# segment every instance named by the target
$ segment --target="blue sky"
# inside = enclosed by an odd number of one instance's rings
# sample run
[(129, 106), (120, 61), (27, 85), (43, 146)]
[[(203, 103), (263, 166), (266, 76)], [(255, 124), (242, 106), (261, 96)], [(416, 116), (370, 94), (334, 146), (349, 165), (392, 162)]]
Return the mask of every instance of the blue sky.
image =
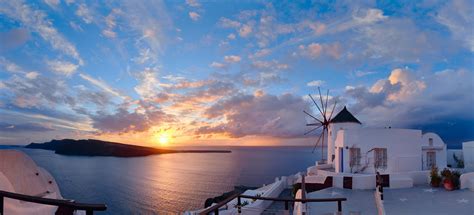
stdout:
[(176, 144), (260, 144), (305, 144), (309, 140), (302, 137), (307, 119), (301, 111), (314, 109), (308, 101), (307, 93), (315, 94), (318, 87), (331, 90), (329, 102), (338, 101), (337, 111), (345, 105), (368, 127), (391, 127), (414, 128), (438, 132), (447, 143), (455, 145), (474, 138), (473, 90), (473, 4), (467, 1), (367, 2), (341, 1), (314, 2), (274, 1), (106, 1), (47, 0), (43, 1), (0, 1), (0, 144), (22, 144), (59, 138), (97, 138), (139, 144), (152, 144), (164, 134)]

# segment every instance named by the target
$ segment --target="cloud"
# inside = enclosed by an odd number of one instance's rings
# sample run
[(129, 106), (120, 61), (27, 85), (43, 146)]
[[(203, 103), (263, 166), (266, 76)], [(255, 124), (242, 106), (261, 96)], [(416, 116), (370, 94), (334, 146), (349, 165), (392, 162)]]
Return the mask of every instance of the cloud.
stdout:
[(50, 7), (54, 9), (58, 9), (57, 8), (60, 3), (60, 0), (44, 0), (44, 4), (45, 3)]
[(196, 0), (186, 0), (186, 4), (191, 7), (200, 7), (200, 3)]
[(381, 79), (374, 83), (371, 87), (361, 86), (348, 88), (345, 93), (345, 98), (351, 103), (351, 109), (360, 116), (362, 121), (369, 126), (378, 126), (389, 125), (399, 127), (420, 127), (428, 126), (432, 124), (446, 123), (458, 120), (474, 120), (474, 115), (470, 109), (471, 103), (474, 102), (474, 97), (470, 94), (474, 89), (472, 72), (463, 70), (447, 70), (428, 75), (424, 75), (422, 79), (412, 71), (400, 69), (394, 69), (387, 79)]
[(3, 57), (0, 57), (0, 66), (2, 66), (7, 72), (16, 73), (23, 73), (23, 70), (16, 64), (8, 60)]
[(19, 47), (26, 43), (30, 38), (30, 34), (29, 33), (26, 29), (22, 28), (16, 28), (18, 29), (13, 29), (6, 32), (0, 32), (0, 41), (2, 41), (2, 43), (0, 43), (0, 52), (5, 51), (11, 50)]
[(219, 68), (219, 69), (227, 67), (226, 66), (226, 65), (222, 63), (216, 62), (212, 62), (209, 66), (213, 68)]
[(307, 104), (302, 98), (294, 96), (290, 94), (284, 94), (279, 96), (264, 94), (253, 95), (237, 94), (227, 99), (219, 101), (214, 105), (206, 110), (205, 115), (207, 118), (216, 120), (222, 118), (219, 124), (203, 126), (195, 130), (196, 134), (209, 134), (222, 133), (234, 138), (249, 136), (253, 135), (260, 136), (266, 136), (287, 138), (300, 137), (305, 130), (305, 118), (301, 111), (307, 108)]
[(228, 35), (227, 38), (231, 40), (234, 40), (236, 38), (235, 34), (232, 33)]
[(241, 58), (238, 56), (234, 55), (230, 55), (228, 56), (224, 56), (224, 61), (228, 63), (236, 63), (241, 61)]
[(15, 132), (13, 133), (20, 132), (45, 132), (52, 131), (55, 130), (51, 128), (37, 123), (13, 124), (3, 122), (0, 122), (0, 132)]
[(123, 95), (118, 91), (110, 86), (106, 83), (101, 80), (96, 79), (84, 73), (80, 73), (79, 76), (83, 79), (87, 81), (93, 85), (101, 89), (110, 94), (120, 98), (124, 100), (127, 100), (128, 98), (127, 96)]
[(105, 29), (102, 30), (102, 34), (107, 37), (110, 38), (114, 38), (118, 35), (117, 34), (114, 30), (114, 29), (117, 25), (117, 23), (116, 21), (119, 15), (123, 15), (123, 13), (120, 9), (116, 8), (114, 8), (105, 18), (105, 25), (106, 25)]
[(310, 82), (309, 83), (308, 81), (307, 86), (312, 87), (318, 87), (322, 86), (325, 82), (321, 80), (315, 80)]
[(78, 16), (86, 23), (89, 24), (93, 22), (94, 20), (94, 18), (91, 11), (89, 9), (86, 4), (79, 4), (79, 5), (75, 13)]
[(79, 66), (69, 62), (65, 61), (55, 60), (50, 60), (52, 61), (47, 61), (46, 63), (51, 70), (56, 73), (59, 74), (67, 76), (70, 76), (75, 73)]
[(275, 72), (281, 70), (285, 70), (289, 68), (289, 65), (287, 64), (277, 62), (279, 61), (274, 60), (272, 61), (256, 61), (252, 62), (252, 66), (255, 68), (260, 69), (264, 71), (268, 71)]
[(36, 79), (39, 75), (39, 73), (35, 72), (30, 72), (26, 74), (25, 77), (29, 79)]
[(458, 1), (448, 2), (440, 8), (435, 18), (440, 23), (448, 28), (451, 32), (454, 38), (463, 42), (466, 47), (472, 52), (474, 52), (474, 35), (472, 31), (472, 26), (474, 22), (474, 10), (471, 1), (464, 0)]
[(308, 46), (303, 45), (299, 45), (298, 47), (300, 55), (303, 56), (313, 59), (317, 59), (321, 56), (328, 56), (334, 59), (339, 59), (341, 56), (342, 52), (341, 47), (339, 43), (325, 44), (323, 44), (315, 43), (314, 42), (307, 45)]
[(221, 17), (219, 20), (218, 24), (220, 27), (227, 28), (237, 28), (241, 26), (242, 24), (240, 22), (232, 20), (227, 18)]
[[(140, 54), (137, 61), (142, 63), (149, 62), (153, 64), (157, 62), (158, 58), (162, 53), (164, 49), (166, 38), (166, 30), (175, 29), (172, 24), (172, 21), (168, 15), (168, 11), (164, 2), (160, 1), (145, 2), (141, 1), (136, 2), (134, 1), (124, 1), (121, 8), (123, 12), (123, 17), (130, 29), (138, 33), (141, 36), (135, 40), (134, 46), (139, 50)], [(146, 55), (141, 55), (144, 53), (149, 53)]]
[[(30, 73), (26, 73), (26, 77), (24, 76), (13, 75), (8, 79), (2, 82), (4, 86), (3, 90), (9, 91), (10, 95), (4, 100), (12, 103), (16, 106), (23, 108), (29, 108), (34, 107), (38, 108), (45, 107), (52, 107), (66, 104), (72, 106), (76, 104), (74, 97), (68, 95), (67, 87), (64, 81), (52, 79), (44, 76), (37, 75), (33, 75)], [(33, 79), (32, 76), (36, 76)]]
[(147, 131), (153, 126), (157, 126), (162, 123), (164, 123), (171, 120), (169, 116), (160, 110), (154, 110), (152, 111), (148, 110), (142, 113), (138, 112), (139, 111), (130, 112), (123, 108), (118, 108), (115, 113), (111, 114), (103, 113), (99, 113), (91, 117), (93, 121), (92, 125), (101, 133), (117, 133), (136, 132), (140, 132)]
[(371, 24), (387, 19), (388, 17), (383, 15), (383, 11), (379, 9), (369, 8), (370, 9), (359, 10), (355, 11), (355, 12), (353, 15), (353, 19), (356, 23), (361, 24)]
[(140, 97), (146, 101), (153, 100), (162, 90), (162, 85), (158, 77), (158, 73), (157, 71), (153, 69), (148, 68), (143, 71), (139, 73), (137, 78), (139, 82), (139, 83), (134, 89), (140, 96)]
[(194, 21), (196, 21), (200, 19), (200, 15), (196, 12), (189, 12), (189, 17)]
[(47, 15), (42, 11), (33, 9), (22, 1), (2, 1), (0, 4), (0, 13), (1, 13), (11, 18), (19, 21), (30, 31), (38, 33), (43, 39), (45, 41), (51, 44), (54, 49), (59, 50), (77, 60), (81, 66), (83, 62), (75, 46), (68, 41), (64, 36), (59, 33), (57, 29), (54, 28), (52, 22), (46, 19)]
[(252, 30), (251, 26), (247, 25), (243, 25), (239, 30), (239, 34), (241, 37), (245, 37), (244, 38), (249, 36), (250, 34), (251, 32), (252, 34)]

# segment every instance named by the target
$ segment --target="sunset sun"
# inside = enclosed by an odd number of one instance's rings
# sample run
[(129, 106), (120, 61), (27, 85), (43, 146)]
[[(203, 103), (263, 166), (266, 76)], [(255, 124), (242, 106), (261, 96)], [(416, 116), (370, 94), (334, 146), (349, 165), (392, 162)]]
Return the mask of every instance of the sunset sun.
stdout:
[(162, 146), (165, 146), (169, 144), (171, 140), (171, 136), (170, 131), (162, 131), (164, 130), (157, 132), (153, 135), (153, 138), (154, 142), (155, 142)]

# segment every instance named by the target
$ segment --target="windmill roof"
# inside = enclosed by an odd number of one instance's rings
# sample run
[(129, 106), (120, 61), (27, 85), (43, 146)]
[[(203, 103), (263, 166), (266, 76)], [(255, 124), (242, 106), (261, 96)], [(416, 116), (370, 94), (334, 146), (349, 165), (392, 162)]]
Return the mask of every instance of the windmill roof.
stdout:
[(361, 123), (353, 114), (349, 112), (345, 106), (344, 107), (335, 117), (331, 119), (331, 123), (337, 123), (352, 122), (361, 124)]

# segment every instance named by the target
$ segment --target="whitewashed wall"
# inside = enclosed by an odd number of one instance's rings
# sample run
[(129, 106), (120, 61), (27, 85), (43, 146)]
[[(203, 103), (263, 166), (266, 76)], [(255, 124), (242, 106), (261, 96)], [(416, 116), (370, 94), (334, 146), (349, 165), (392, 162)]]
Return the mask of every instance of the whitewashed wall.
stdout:
[(464, 162), (465, 168), (464, 166), (465, 171), (470, 171), (474, 172), (474, 141), (471, 141), (467, 142), (463, 142), (463, 154)]
[[(366, 165), (366, 161), (370, 162), (363, 173), (375, 173), (376, 171), (373, 166), (373, 152), (367, 153), (370, 150), (374, 148), (387, 148), (387, 168), (377, 170), (383, 173), (391, 173), (398, 172), (417, 171), (421, 170), (421, 143), (421, 130), (403, 129), (347, 129), (347, 130), (338, 130), (335, 145), (337, 147), (343, 147), (343, 166), (343, 173), (350, 173), (351, 171), (349, 164), (349, 148), (353, 147), (357, 147), (361, 149), (361, 166)], [(336, 172), (340, 172), (339, 163), (340, 159), (338, 150), (336, 148), (336, 153), (335, 166)]]
[[(429, 147), (429, 138), (433, 138), (433, 148), (435, 149), (427, 150), (423, 150), (422, 153), (422, 160), (423, 170), (430, 170), (431, 168), (426, 165), (426, 161), (427, 153), (428, 151), (432, 151), (436, 152), (436, 166), (440, 169), (447, 167), (447, 152), (446, 145), (444, 142), (437, 134), (433, 133), (426, 133), (421, 136), (423, 137), (422, 138), (421, 143), (422, 147)], [(438, 148), (442, 148), (439, 151)]]
[[(357, 123), (349, 122), (345, 123), (332, 123), (329, 125), (328, 134), (328, 142), (327, 153), (328, 163), (333, 163), (332, 159), (331, 161), (332, 155), (335, 155), (335, 142), (337, 134), (337, 130), (338, 131), (342, 129), (346, 130), (351, 129), (357, 129), (361, 128), (361, 124)], [(336, 160), (335, 158), (334, 161)]]

